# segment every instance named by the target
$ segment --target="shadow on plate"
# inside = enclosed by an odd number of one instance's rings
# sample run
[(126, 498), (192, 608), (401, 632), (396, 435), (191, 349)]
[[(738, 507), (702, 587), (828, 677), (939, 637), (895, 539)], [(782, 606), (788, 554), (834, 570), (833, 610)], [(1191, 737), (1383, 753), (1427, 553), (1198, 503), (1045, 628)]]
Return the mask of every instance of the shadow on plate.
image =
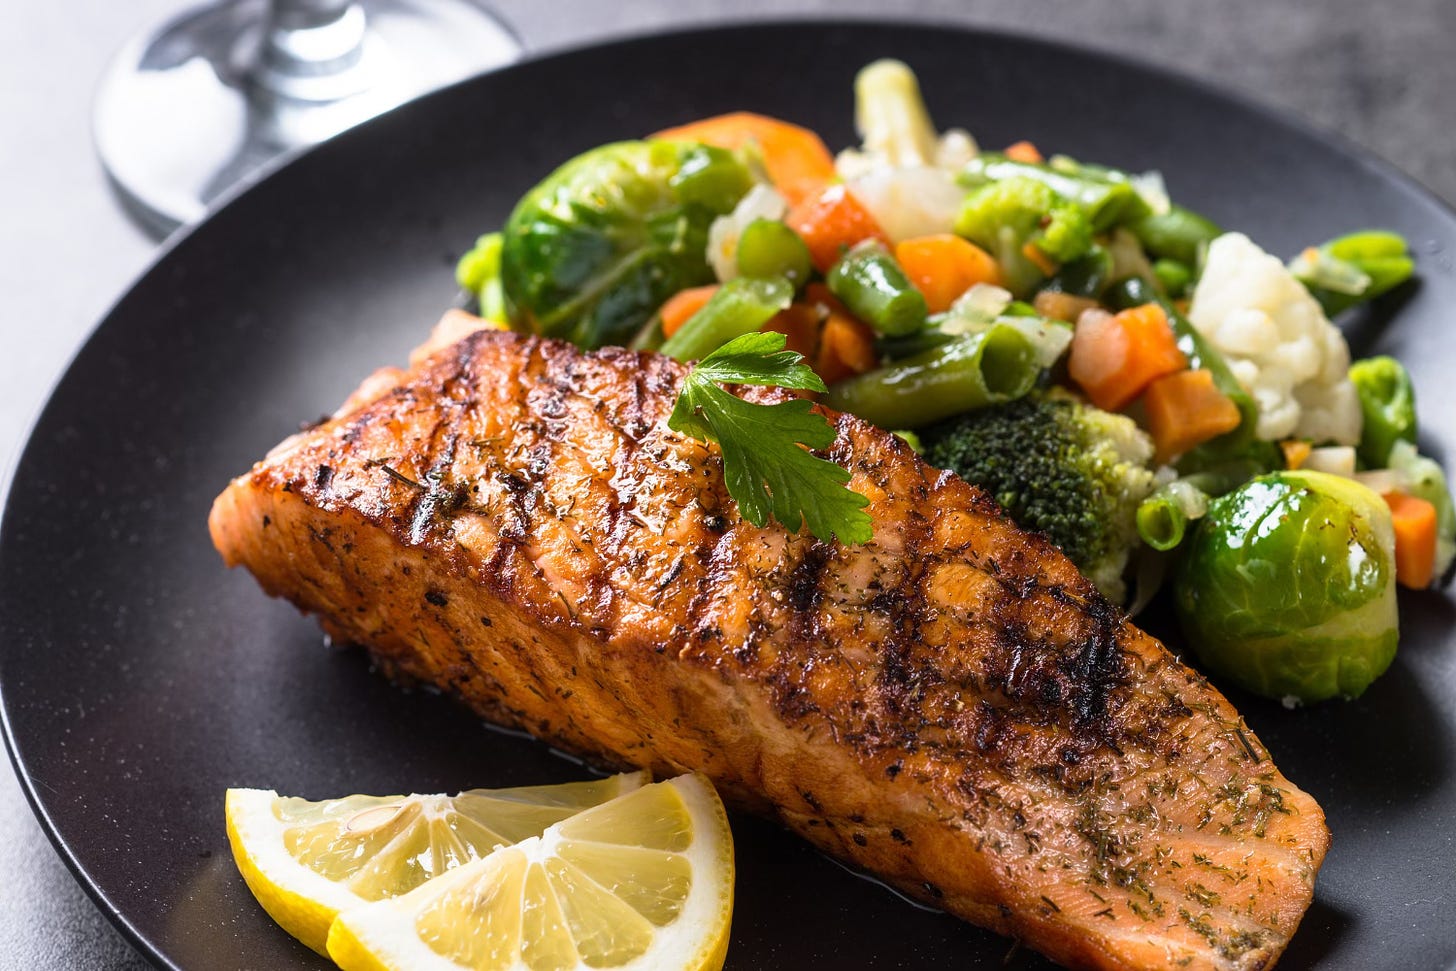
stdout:
[(1353, 916), (1332, 906), (1317, 897), (1305, 915), (1287, 950), (1279, 962), (1280, 971), (1302, 971), (1319, 967), (1325, 959), (1336, 954), (1355, 922)]

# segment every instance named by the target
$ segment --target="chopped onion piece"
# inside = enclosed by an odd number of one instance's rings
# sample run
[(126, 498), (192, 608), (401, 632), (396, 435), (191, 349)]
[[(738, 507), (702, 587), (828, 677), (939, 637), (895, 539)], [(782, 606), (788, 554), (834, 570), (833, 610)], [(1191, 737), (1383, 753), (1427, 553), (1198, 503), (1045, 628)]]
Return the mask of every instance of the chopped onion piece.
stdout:
[(1073, 338), (1073, 329), (1069, 326), (1037, 317), (998, 317), (996, 324), (1012, 326), (1026, 336), (1033, 347), (1038, 368), (1048, 368), (1055, 364), (1067, 350)]
[(1152, 211), (1154, 215), (1165, 215), (1171, 210), (1171, 202), (1162, 174), (1155, 169), (1143, 173), (1130, 176), (1129, 183)]
[(1185, 480), (1177, 480), (1168, 484), (1166, 488), (1167, 493), (1187, 519), (1194, 520), (1201, 518), (1208, 512), (1209, 496), (1200, 489)]
[(1352, 296), (1362, 296), (1371, 286), (1371, 278), (1354, 264), (1336, 257), (1320, 249), (1310, 247), (1301, 252), (1289, 265), (1289, 270), (1305, 284), (1331, 291)]
[(1348, 478), (1354, 478), (1356, 473), (1356, 460), (1355, 449), (1350, 446), (1326, 446), (1312, 449), (1309, 455), (1301, 466), (1302, 469), (1339, 475)]
[(1012, 294), (1003, 288), (988, 283), (977, 283), (955, 300), (950, 309), (947, 321), (941, 327), (949, 333), (965, 333), (967, 324), (973, 325), (989, 323), (1003, 313), (1012, 302)]
[(934, 167), (917, 166), (878, 169), (853, 181), (849, 186), (854, 195), (869, 211), (879, 225), (893, 242), (920, 236), (952, 232), (966, 193), (949, 170)]
[(1354, 478), (1378, 494), (1385, 495), (1393, 492), (1400, 491), (1400, 478), (1395, 471), (1388, 469), (1379, 469), (1355, 473)]
[(1156, 276), (1141, 244), (1127, 228), (1119, 226), (1112, 233), (1107, 244), (1107, 249), (1113, 260), (1113, 269), (1110, 275), (1112, 280), (1134, 277), (1148, 281), (1156, 280)]

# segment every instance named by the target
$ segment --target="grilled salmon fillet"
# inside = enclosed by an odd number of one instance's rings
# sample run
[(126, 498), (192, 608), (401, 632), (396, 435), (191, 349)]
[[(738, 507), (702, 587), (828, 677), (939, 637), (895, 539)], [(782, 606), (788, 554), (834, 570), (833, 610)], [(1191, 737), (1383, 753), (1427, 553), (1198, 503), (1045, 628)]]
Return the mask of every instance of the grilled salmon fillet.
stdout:
[[(217, 497), (209, 524), (226, 563), (248, 567), (266, 591), (315, 614), (333, 639), (361, 644), (394, 676), (437, 684), (492, 721), (520, 728), (605, 765), (706, 773), (733, 804), (771, 816), (824, 850), (966, 920), (1017, 938), (1070, 968), (1270, 968), (1306, 911), (1329, 837), (1319, 805), (1282, 776), (1234, 708), (1211, 685), (1125, 618), (1046, 540), (1020, 530), (978, 488), (921, 462), (903, 441), (854, 417), (826, 411), (838, 438), (823, 455), (852, 471), (851, 487), (869, 497), (875, 539), (853, 548), (742, 521), (724, 487), (717, 449), (673, 433), (665, 424), (686, 369), (668, 358), (481, 330), (402, 369), (376, 374), (332, 420), (287, 440)], [(783, 392), (752, 389), (743, 394), (770, 401)]]

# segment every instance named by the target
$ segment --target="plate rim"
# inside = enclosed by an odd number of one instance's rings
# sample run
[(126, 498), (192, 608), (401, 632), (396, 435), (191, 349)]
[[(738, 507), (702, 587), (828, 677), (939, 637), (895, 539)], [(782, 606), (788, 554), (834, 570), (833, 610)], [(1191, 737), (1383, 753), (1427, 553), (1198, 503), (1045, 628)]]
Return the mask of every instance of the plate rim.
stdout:
[[(391, 109), (328, 140), (281, 157), (258, 177), (227, 189), (199, 222), (182, 226), (163, 239), (139, 271), (87, 329), (58, 368), (39, 400), (32, 403), (21, 437), (0, 468), (0, 563), (4, 559), (13, 525), (11, 505), (13, 487), (23, 465), (42, 444), (35, 437), (75, 365), (132, 294), (196, 234), (203, 232), (221, 215), (304, 160), (326, 151), (347, 151), (348, 144), (397, 114), (438, 98), (452, 97), (456, 89), (499, 75), (586, 54), (674, 40), (706, 39), (725, 34), (877, 27), (901, 30), (945, 32), (1040, 49), (1049, 53), (1066, 52), (1172, 84), (1294, 132), (1337, 155), (1456, 224), (1456, 200), (1448, 200), (1378, 152), (1285, 106), (1270, 103), (1225, 84), (1128, 52), (1062, 38), (1048, 38), (1015, 28), (957, 20), (935, 15), (854, 13), (830, 17), (758, 15), (750, 18), (715, 17), (665, 29), (630, 30), (558, 46), (524, 50), (517, 60), (461, 79)], [(140, 957), (157, 967), (177, 971), (190, 971), (165, 956), (135, 925), (85, 869), (48, 810), (29, 771), (12, 723), (3, 663), (5, 652), (0, 648), (0, 732), (10, 764), (29, 807), (54, 850), (89, 899)]]

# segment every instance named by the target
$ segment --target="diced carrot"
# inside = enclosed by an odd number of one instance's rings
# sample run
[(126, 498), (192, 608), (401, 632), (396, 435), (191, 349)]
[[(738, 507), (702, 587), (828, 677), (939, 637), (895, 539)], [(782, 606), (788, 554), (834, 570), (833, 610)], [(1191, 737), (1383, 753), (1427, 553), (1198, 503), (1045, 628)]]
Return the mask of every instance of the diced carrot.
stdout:
[(820, 312), (813, 304), (795, 301), (764, 324), (761, 330), (782, 333), (786, 338), (786, 349), (801, 354), (811, 362), (815, 360), (820, 342)]
[(872, 215), (843, 184), (837, 184), (801, 201), (790, 210), (786, 222), (801, 238), (808, 248), (815, 266), (822, 272), (827, 272), (849, 247), (866, 239), (875, 238), (888, 244), (888, 238)]
[(1240, 412), (1232, 400), (1216, 388), (1211, 371), (1199, 369), (1178, 371), (1158, 378), (1150, 383), (1142, 399), (1146, 426), (1155, 443), (1155, 462), (1166, 463), (1202, 443), (1237, 428), (1241, 420)]
[(707, 285), (682, 290), (670, 297), (659, 310), (664, 337), (671, 337), (683, 324), (700, 310), (718, 289), (718, 285)]
[(1157, 378), (1185, 369), (1188, 361), (1178, 348), (1164, 311), (1158, 304), (1150, 303), (1123, 311), (1115, 316), (1085, 314), (1077, 321), (1068, 364), (1070, 377), (1079, 385), (1094, 405), (1105, 410), (1118, 411), (1131, 403)]
[(875, 351), (873, 330), (866, 324), (849, 314), (832, 311), (824, 321), (814, 370), (828, 384), (872, 370), (878, 365), (878, 357)]
[(1044, 156), (1031, 141), (1021, 140), (1007, 147), (1003, 153), (1007, 158), (1019, 162), (1037, 164), (1044, 162)]
[(756, 145), (761, 154), (768, 176), (780, 193), (793, 205), (817, 193), (836, 177), (833, 157), (820, 137), (811, 130), (774, 118), (748, 112), (735, 112), (705, 119), (655, 133), (654, 138), (694, 141), (727, 149), (738, 149), (750, 144)]
[(1083, 312), (1100, 306), (1096, 299), (1073, 295), (1058, 291), (1044, 290), (1037, 293), (1033, 301), (1033, 308), (1043, 317), (1075, 324)]
[(1429, 500), (1393, 491), (1383, 497), (1390, 508), (1395, 537), (1396, 574), (1399, 583), (1413, 589), (1426, 589), (1433, 582), (1437, 550), (1437, 510)]
[(875, 348), (875, 335), (872, 329), (853, 315), (832, 293), (824, 282), (813, 282), (805, 288), (803, 299), (812, 307), (821, 321), (818, 348), (813, 365), (814, 369), (827, 384), (873, 369), (880, 363)]
[(994, 258), (973, 243), (952, 234), (937, 234), (903, 240), (895, 246), (895, 257), (911, 282), (924, 296), (930, 313), (945, 312), (957, 298), (977, 283), (1000, 284), (1001, 272)]
[(1031, 241), (1023, 245), (1021, 253), (1034, 264), (1047, 276), (1053, 276), (1058, 271), (1058, 264)]
[(1279, 442), (1287, 468), (1291, 470), (1298, 470), (1309, 457), (1312, 451), (1312, 445), (1309, 441), (1301, 439), (1290, 439)]

